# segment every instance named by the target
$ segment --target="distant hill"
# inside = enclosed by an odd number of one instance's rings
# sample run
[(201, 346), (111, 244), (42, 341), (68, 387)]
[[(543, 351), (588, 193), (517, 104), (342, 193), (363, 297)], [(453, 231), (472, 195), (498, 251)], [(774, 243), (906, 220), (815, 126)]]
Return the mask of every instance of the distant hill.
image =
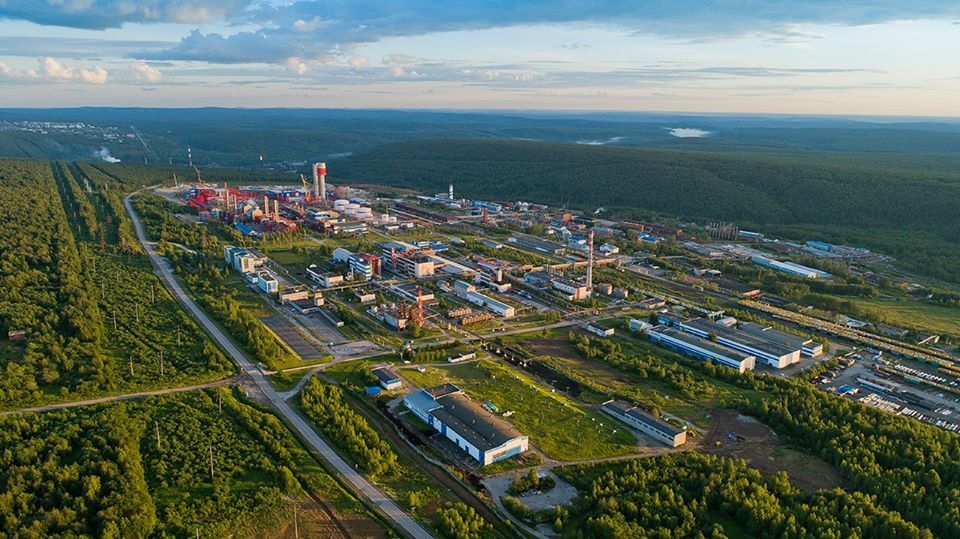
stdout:
[[(104, 149), (124, 162), (155, 164), (186, 164), (186, 147), (192, 147), (194, 162), (200, 166), (267, 167), (289, 169), (305, 161), (326, 160), (366, 151), (387, 143), (426, 139), (526, 140), (612, 146), (635, 146), (729, 152), (800, 153), (811, 151), (868, 152), (885, 158), (889, 155), (938, 154), (938, 162), (947, 157), (955, 169), (960, 163), (960, 122), (889, 120), (804, 116), (605, 113), (459, 112), (396, 110), (280, 109), (222, 109), (75, 108), (71, 109), (0, 109), (0, 155), (57, 159), (95, 159)], [(80, 122), (94, 126), (119, 128), (121, 138), (105, 138), (94, 130), (66, 133), (53, 129), (41, 133), (19, 130), (6, 123), (27, 122)]]
[[(795, 155), (749, 155), (513, 141), (465, 141), (438, 140), (395, 143), (338, 161), (333, 174), (353, 181), (376, 182), (437, 192), (452, 182), (459, 193), (469, 196), (563, 204), (589, 210), (601, 207), (629, 214), (656, 213), (690, 219), (721, 219), (779, 230), (798, 229), (837, 241), (859, 241), (911, 259), (911, 266), (956, 279), (960, 270), (948, 267), (951, 260), (960, 261), (960, 222), (957, 218), (960, 198), (960, 174), (903, 169), (887, 165), (869, 166), (864, 159), (845, 159), (823, 154)], [(909, 254), (923, 244), (923, 253)]]

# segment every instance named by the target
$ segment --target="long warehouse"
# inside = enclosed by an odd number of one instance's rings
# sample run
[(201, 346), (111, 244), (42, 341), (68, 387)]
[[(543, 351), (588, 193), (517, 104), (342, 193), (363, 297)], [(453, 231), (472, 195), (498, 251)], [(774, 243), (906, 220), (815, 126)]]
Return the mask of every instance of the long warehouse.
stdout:
[(523, 435), (509, 423), (490, 413), (467, 396), (455, 385), (447, 383), (428, 389), (422, 389), (412, 392), (403, 398), (404, 405), (418, 417), (450, 440), (482, 465), (488, 465), (520, 454), (528, 448), (528, 437)]
[(754, 369), (756, 360), (755, 356), (745, 354), (723, 346), (718, 345), (708, 340), (684, 333), (672, 328), (660, 325), (648, 330), (647, 334), (649, 339), (685, 354), (704, 360), (709, 360), (715, 363), (736, 369), (741, 373)]

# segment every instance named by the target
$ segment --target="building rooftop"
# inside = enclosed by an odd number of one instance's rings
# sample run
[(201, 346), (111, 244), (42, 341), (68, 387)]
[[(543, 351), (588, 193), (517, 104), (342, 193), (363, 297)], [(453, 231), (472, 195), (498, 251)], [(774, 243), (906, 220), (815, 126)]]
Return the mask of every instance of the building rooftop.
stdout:
[(372, 373), (383, 383), (388, 383), (400, 380), (399, 376), (392, 370), (385, 367), (372, 369)]
[(740, 325), (741, 331), (787, 346), (794, 348), (800, 348), (812, 342), (811, 338), (797, 335), (752, 322), (747, 322)]
[(745, 361), (753, 356), (746, 354), (725, 346), (719, 345), (708, 340), (692, 335), (684, 333), (673, 328), (669, 328), (664, 326), (656, 326), (648, 331), (665, 335), (693, 346), (698, 347), (716, 354), (722, 356), (741, 362)]
[(618, 401), (610, 401), (603, 404), (603, 408), (619, 415), (624, 415), (647, 425), (671, 436), (675, 436), (684, 432), (684, 430), (676, 427), (669, 423), (654, 417), (640, 409)]
[(714, 323), (702, 318), (697, 318), (684, 322), (684, 324), (706, 332), (714, 332), (717, 336), (741, 343), (742, 344), (763, 352), (776, 356), (782, 356), (790, 354), (797, 350), (800, 347), (790, 347), (768, 338), (755, 335), (751, 333), (730, 328)]
[(455, 392), (439, 397), (436, 401), (443, 407), (431, 411), (432, 415), (454, 430), (479, 450), (484, 451), (496, 448), (511, 440), (523, 436), (518, 430), (507, 422), (492, 414), (461, 392)]

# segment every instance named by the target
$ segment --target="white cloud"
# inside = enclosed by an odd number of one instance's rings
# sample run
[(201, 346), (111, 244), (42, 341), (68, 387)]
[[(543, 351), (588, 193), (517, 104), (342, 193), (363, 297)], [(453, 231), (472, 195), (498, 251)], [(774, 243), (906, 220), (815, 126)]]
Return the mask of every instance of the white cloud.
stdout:
[(130, 64), (129, 68), (133, 72), (134, 76), (137, 80), (154, 83), (160, 81), (163, 76), (161, 72), (144, 61), (139, 60)]
[(0, 62), (0, 77), (13, 80), (28, 81), (32, 80), (50, 82), (79, 82), (98, 85), (105, 84), (108, 80), (108, 72), (100, 67), (87, 68), (83, 67), (75, 67), (62, 63), (51, 57), (38, 58), (38, 68), (21, 70), (14, 69)]
[(299, 75), (303, 75), (308, 71), (308, 67), (306, 63), (302, 61), (299, 57), (290, 57), (286, 59), (285, 66), (288, 71), (295, 74)]
[(87, 83), (100, 85), (105, 84), (108, 80), (108, 74), (106, 70), (100, 67), (97, 67), (92, 69), (79, 68), (78, 73), (80, 80)]

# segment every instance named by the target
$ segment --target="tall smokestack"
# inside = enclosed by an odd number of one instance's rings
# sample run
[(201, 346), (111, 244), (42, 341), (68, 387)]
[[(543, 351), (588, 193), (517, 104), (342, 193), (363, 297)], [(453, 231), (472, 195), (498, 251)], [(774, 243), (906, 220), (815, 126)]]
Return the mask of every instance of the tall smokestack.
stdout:
[(594, 252), (594, 236), (595, 232), (591, 228), (588, 238), (588, 261), (586, 273), (586, 286), (588, 291), (592, 291), (593, 264)]
[(314, 199), (315, 201), (319, 200), (319, 163), (314, 163), (312, 166), (312, 177), (314, 189)]
[(275, 199), (274, 202), (274, 217), (273, 215), (274, 220), (279, 220), (280, 218), (278, 200)]
[(452, 183), (450, 184), (449, 185), (449, 190), (448, 197), (450, 201), (454, 201), (454, 188)]
[(326, 167), (325, 162), (317, 163), (316, 172), (319, 178), (319, 200), (326, 201), (326, 188), (325, 183)]
[(270, 209), (268, 197), (265, 194), (264, 199), (264, 218), (269, 220), (270, 216)]

